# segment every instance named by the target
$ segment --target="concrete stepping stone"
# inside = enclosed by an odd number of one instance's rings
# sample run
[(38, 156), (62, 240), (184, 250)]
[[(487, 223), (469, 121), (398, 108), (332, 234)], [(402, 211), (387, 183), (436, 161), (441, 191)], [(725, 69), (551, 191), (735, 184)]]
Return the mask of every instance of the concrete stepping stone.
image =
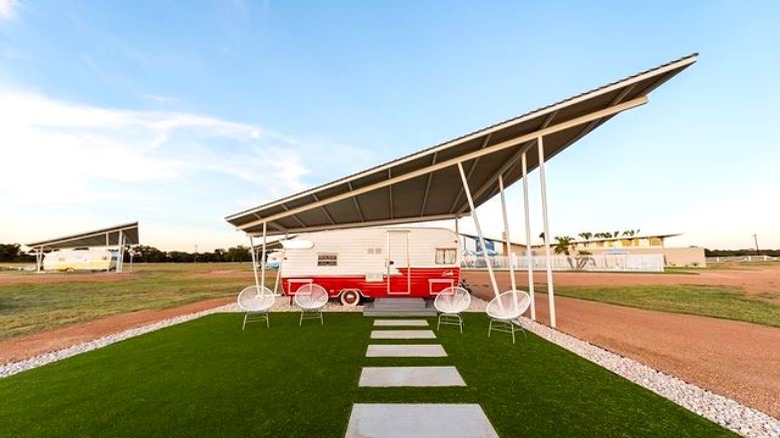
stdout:
[(464, 381), (454, 366), (426, 366), (424, 367), (364, 367), (361, 372), (359, 383), (359, 387), (437, 387), (466, 386)]
[(425, 438), (495, 438), (499, 436), (482, 409), (478, 404), (354, 404), (345, 437), (350, 438), (366, 437), (383, 438), (412, 437)]
[(371, 339), (435, 339), (436, 337), (435, 333), (431, 330), (373, 330), (371, 333)]
[(387, 319), (378, 319), (374, 321), (374, 327), (401, 327), (405, 326), (410, 327), (428, 327), (429, 325), (427, 320), (399, 319), (395, 320)]
[(403, 344), (401, 345), (387, 344), (381, 345), (369, 345), (367, 350), (366, 357), (446, 357), (447, 355), (445, 351), (441, 345), (413, 344)]

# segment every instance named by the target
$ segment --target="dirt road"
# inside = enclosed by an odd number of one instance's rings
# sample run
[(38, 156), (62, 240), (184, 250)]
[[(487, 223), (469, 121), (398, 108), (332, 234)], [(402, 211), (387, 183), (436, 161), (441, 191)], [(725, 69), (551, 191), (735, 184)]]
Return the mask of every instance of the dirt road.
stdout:
[(0, 342), (0, 364), (9, 363), (96, 339), (129, 329), (146, 325), (159, 321), (224, 305), (235, 302), (234, 297), (207, 300), (162, 310), (148, 310), (115, 315), (84, 323), (76, 324), (56, 329), (10, 339)]

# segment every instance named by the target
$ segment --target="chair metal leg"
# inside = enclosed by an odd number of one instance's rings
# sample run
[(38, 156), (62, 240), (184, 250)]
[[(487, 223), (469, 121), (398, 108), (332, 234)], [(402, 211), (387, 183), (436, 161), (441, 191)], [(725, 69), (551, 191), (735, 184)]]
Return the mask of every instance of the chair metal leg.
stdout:
[(265, 317), (267, 325), (267, 328), (270, 328), (270, 322), (269, 313), (265, 313)]
[(463, 333), (463, 326), (464, 324), (462, 316), (460, 314), (440, 313), (437, 319), (437, 325), (436, 330), (440, 330), (441, 325), (456, 325), (459, 327), (460, 333)]
[[(488, 336), (489, 338), (493, 330), (498, 331), (503, 333), (507, 333), (512, 335), (513, 344), (516, 343), (516, 337), (515, 332), (522, 331), (525, 337), (527, 338), (526, 330), (525, 331), (521, 321), (517, 319), (517, 324), (515, 324), (515, 321), (493, 319), (491, 318), (489, 323)], [(496, 325), (494, 328), (494, 323)]]
[(518, 318), (517, 321), (520, 328), (525, 338), (527, 338), (527, 335), (525, 329), (524, 331), (524, 326), (523, 326), (521, 318)]
[(301, 313), (299, 321), (299, 327), (302, 326), (303, 316), (304, 318), (304, 313), (302, 310)]
[(245, 314), (242, 326), (242, 331), (246, 330), (245, 329), (246, 324), (248, 316), (248, 312), (247, 314)]

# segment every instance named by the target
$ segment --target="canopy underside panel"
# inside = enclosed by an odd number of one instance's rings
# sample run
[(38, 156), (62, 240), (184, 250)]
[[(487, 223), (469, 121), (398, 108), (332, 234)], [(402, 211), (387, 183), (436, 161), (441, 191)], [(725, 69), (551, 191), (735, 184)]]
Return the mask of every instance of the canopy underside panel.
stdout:
[(648, 94), (696, 61), (696, 53), (590, 91), (450, 141), (323, 185), (228, 217), (227, 221), (239, 229), (251, 234), (262, 234), (263, 223), (268, 224), (267, 234), (296, 233), (319, 230), (441, 220), (471, 214), (457, 164), (462, 164), (474, 202), (477, 207), (495, 196), (499, 192), (498, 179), (502, 175), (506, 187), (522, 179), (521, 158), (525, 152), (529, 174), (539, 167), (537, 140), (543, 138), (545, 161), (550, 159), (621, 112), (646, 103)]
[(26, 244), (27, 247), (50, 249), (62, 249), (86, 247), (94, 247), (119, 246), (119, 237), (121, 232), (125, 244), (130, 245), (135, 245), (139, 244), (138, 222), (135, 222), (116, 226), (58, 238)]

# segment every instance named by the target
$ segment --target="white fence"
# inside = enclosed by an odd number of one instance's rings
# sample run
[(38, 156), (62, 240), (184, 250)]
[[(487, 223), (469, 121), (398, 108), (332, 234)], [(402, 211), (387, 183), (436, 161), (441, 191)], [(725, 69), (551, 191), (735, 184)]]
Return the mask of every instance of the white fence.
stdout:
[[(641, 272), (664, 272), (664, 256), (660, 254), (640, 255), (621, 254), (617, 255), (562, 256), (558, 255), (551, 257), (552, 269), (558, 271), (618, 271)], [(485, 257), (469, 255), (463, 257), (462, 264), (464, 268), (479, 269), (487, 269)], [(509, 256), (493, 256), (489, 258), (492, 267), (499, 269), (509, 269)], [(513, 265), (516, 270), (528, 270), (528, 265), (527, 257), (513, 254)], [(546, 256), (532, 256), (533, 270), (546, 270)]]
[(755, 255), (751, 256), (738, 256), (716, 257), (707, 257), (706, 260), (707, 263), (716, 263), (739, 262), (755, 262), (776, 261), (780, 261), (780, 258), (767, 256), (763, 255)]

